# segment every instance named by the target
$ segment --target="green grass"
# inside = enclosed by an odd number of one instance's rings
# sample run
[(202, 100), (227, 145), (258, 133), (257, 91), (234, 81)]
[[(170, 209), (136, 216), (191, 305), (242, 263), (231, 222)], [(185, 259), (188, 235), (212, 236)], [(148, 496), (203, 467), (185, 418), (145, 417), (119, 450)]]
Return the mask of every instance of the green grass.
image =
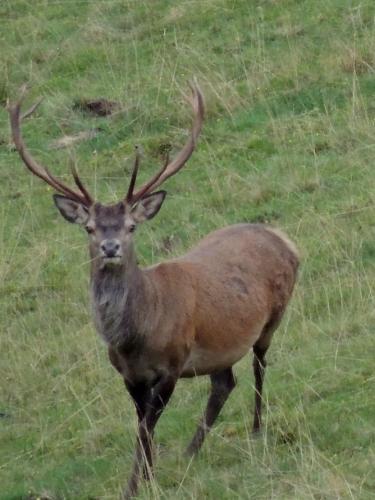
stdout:
[[(189, 78), (196, 75), (207, 98), (207, 116), (199, 147), (182, 173), (167, 182), (168, 198), (159, 216), (139, 231), (137, 245), (140, 262), (146, 265), (181, 253), (210, 230), (239, 221), (267, 221), (283, 229), (295, 240), (303, 255), (298, 285), (289, 309), (269, 351), (266, 381), (265, 430), (258, 440), (251, 436), (253, 385), (249, 357), (235, 367), (239, 383), (197, 459), (189, 461), (182, 455), (207, 400), (208, 382), (204, 379), (181, 381), (157, 428), (158, 451), (155, 480), (142, 487), (140, 498), (369, 499), (375, 495), (374, 301), (375, 255), (374, 170), (375, 6), (371, 0), (262, 1), (244, 0), (160, 1), (38, 1), (15, 0), (1, 2), (0, 105), (15, 95), (25, 81), (32, 87), (26, 105), (42, 94), (46, 98), (34, 116), (25, 123), (24, 132), (33, 154), (67, 180), (70, 156), (75, 155), (81, 175), (102, 202), (113, 202), (125, 193), (135, 143), (145, 150), (141, 181), (160, 165), (160, 151), (168, 143), (177, 149), (183, 143), (190, 117), (181, 95)], [(50, 189), (28, 174), (10, 145), (7, 113), (0, 109), (0, 391), (0, 496), (1, 500), (31, 499), (43, 494), (54, 499), (115, 499), (130, 473), (136, 425), (134, 411), (122, 383), (107, 360), (106, 350), (93, 329), (88, 300), (88, 260), (85, 235), (63, 221), (52, 204)], [(73, 109), (74, 101), (102, 97), (120, 102), (121, 111), (109, 118), (93, 118)], [(68, 149), (56, 150), (48, 147), (57, 138), (100, 127), (99, 136)]]

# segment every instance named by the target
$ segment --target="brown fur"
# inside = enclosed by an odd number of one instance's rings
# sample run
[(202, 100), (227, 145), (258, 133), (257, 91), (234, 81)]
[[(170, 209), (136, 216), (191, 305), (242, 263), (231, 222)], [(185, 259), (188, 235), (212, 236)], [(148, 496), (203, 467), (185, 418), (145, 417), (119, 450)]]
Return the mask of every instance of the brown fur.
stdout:
[[(157, 419), (168, 400), (178, 378), (199, 375), (211, 375), (212, 391), (203, 420), (188, 448), (188, 453), (196, 453), (224, 403), (235, 384), (231, 367), (254, 347), (254, 371), (256, 386), (253, 430), (259, 431), (261, 423), (261, 394), (266, 363), (264, 357), (276, 328), (280, 322), (294, 287), (299, 261), (295, 246), (283, 233), (267, 226), (252, 224), (239, 224), (215, 231), (204, 238), (191, 250), (181, 257), (141, 270), (137, 266), (132, 245), (128, 249), (129, 259), (124, 267), (117, 269), (119, 282), (126, 283), (129, 296), (137, 298), (136, 302), (128, 301), (125, 309), (118, 310), (117, 315), (127, 315), (132, 318), (132, 338), (138, 338), (137, 350), (123, 349), (129, 332), (119, 329), (115, 342), (109, 340), (109, 351), (111, 362), (122, 375), (136, 405), (141, 429), (145, 418), (147, 431), (140, 439), (133, 471), (125, 496), (130, 497), (136, 493), (141, 469), (146, 477), (152, 464), (151, 442), (148, 436), (152, 433)], [(155, 420), (148, 421), (138, 406), (147, 398), (162, 404)], [(148, 387), (154, 387), (155, 397), (146, 396)], [(94, 271), (92, 275), (94, 286), (98, 278)], [(167, 387), (166, 394), (161, 391)]]
[(139, 327), (144, 336), (143, 352), (137, 360), (137, 374), (129, 371), (129, 359), (122, 360), (123, 372), (131, 380), (144, 377), (139, 371), (156, 374), (161, 370), (169, 371), (172, 366), (179, 376), (205, 375), (231, 366), (244, 356), (260, 338), (266, 325), (282, 316), (293, 289), (298, 265), (298, 257), (282, 239), (263, 225), (240, 224), (211, 233), (187, 254), (177, 259), (146, 269), (142, 273), (142, 280), (147, 291), (142, 303), (136, 305), (142, 312), (141, 316), (148, 322)]

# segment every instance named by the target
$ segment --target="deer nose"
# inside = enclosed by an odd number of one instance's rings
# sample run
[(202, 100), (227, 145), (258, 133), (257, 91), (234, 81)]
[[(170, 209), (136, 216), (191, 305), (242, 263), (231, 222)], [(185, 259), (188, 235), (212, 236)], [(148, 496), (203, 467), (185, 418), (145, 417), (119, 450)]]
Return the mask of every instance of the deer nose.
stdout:
[(113, 257), (117, 257), (119, 256), (120, 244), (119, 240), (115, 239), (106, 239), (101, 242), (100, 247), (105, 257), (111, 258)]

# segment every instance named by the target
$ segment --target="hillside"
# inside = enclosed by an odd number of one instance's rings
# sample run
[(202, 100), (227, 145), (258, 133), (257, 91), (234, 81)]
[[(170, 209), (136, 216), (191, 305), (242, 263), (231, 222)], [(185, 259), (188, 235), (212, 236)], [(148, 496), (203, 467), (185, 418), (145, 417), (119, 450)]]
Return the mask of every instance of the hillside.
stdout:
[[(253, 384), (250, 355), (235, 368), (238, 383), (198, 458), (190, 462), (183, 454), (205, 405), (209, 384), (207, 378), (181, 381), (155, 432), (158, 445), (155, 480), (142, 488), (140, 498), (223, 499), (370, 499), (375, 495), (374, 284), (375, 274), (374, 147), (375, 131), (375, 3), (369, 0), (201, 0), (98, 1), (16, 0), (0, 3), (1, 41), (0, 62), (0, 444), (0, 499), (115, 499), (130, 472), (136, 428), (135, 413), (121, 381), (108, 362), (105, 346), (95, 333), (89, 312), (87, 235), (61, 219), (51, 199), (52, 190), (27, 172), (10, 143), (6, 99), (17, 97), (21, 84), (28, 82), (30, 89), (25, 108), (43, 95), (43, 102), (24, 127), (24, 136), (35, 157), (68, 182), (70, 161), (75, 161), (85, 182), (102, 202), (111, 203), (125, 194), (136, 144), (143, 150), (140, 183), (159, 167), (164, 151), (182, 147), (190, 124), (190, 112), (183, 98), (189, 78), (196, 76), (206, 97), (207, 115), (198, 148), (184, 170), (164, 185), (169, 194), (159, 215), (140, 229), (136, 237), (139, 262), (144, 266), (181, 254), (210, 230), (241, 221), (268, 222), (284, 230), (295, 241), (303, 256), (298, 284), (291, 304), (269, 350), (265, 389), (265, 432), (255, 440), (251, 435)], [(113, 114), (100, 117), (84, 109), (88, 101), (100, 98), (115, 102)], [(90, 136), (78, 141), (77, 134)]]

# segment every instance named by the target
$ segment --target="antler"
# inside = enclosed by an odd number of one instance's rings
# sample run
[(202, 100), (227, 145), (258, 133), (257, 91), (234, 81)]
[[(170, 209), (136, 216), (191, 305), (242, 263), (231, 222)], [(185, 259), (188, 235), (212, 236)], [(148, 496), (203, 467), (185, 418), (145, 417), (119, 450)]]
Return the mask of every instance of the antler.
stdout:
[(204, 117), (204, 101), (202, 93), (197, 83), (193, 81), (190, 85), (192, 91), (192, 95), (189, 99), (194, 115), (194, 120), (189, 139), (182, 149), (173, 160), (169, 163), (169, 156), (167, 155), (165, 164), (153, 177), (139, 188), (139, 190), (133, 193), (135, 182), (139, 164), (139, 157), (137, 152), (136, 158), (127, 195), (125, 199), (127, 203), (134, 204), (146, 194), (151, 192), (161, 185), (165, 180), (178, 172), (188, 160), (194, 151), (198, 137), (201, 131)]
[(50, 173), (48, 169), (39, 164), (32, 156), (25, 145), (21, 132), (20, 124), (23, 119), (31, 115), (40, 104), (41, 99), (21, 116), (21, 107), (26, 91), (26, 87), (23, 87), (19, 100), (13, 104), (8, 103), (7, 108), (9, 115), (13, 141), (20, 156), (27, 168), (35, 175), (43, 180), (57, 191), (73, 200), (81, 203), (89, 207), (94, 201), (79, 177), (75, 167), (71, 167), (74, 180), (79, 190), (79, 192), (72, 189)]

